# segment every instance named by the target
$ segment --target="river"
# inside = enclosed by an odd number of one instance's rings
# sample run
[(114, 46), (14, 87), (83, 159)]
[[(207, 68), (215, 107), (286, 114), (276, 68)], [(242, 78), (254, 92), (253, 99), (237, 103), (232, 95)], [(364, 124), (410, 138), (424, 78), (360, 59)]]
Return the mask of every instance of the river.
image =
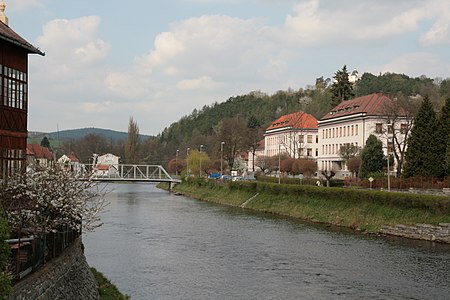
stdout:
[(110, 203), (102, 214), (103, 226), (83, 236), (88, 263), (103, 273), (132, 299), (331, 299), (450, 299), (450, 246), (435, 243), (369, 236), (264, 214), (202, 202), (163, 191), (150, 184), (111, 184), (107, 187), (111, 191), (107, 196)]

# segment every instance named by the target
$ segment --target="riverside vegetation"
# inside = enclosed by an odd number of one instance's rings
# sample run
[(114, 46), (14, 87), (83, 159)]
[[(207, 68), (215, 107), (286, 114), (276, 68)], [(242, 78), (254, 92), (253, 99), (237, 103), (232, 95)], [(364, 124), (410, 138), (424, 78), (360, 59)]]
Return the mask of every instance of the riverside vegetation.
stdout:
[(370, 233), (378, 233), (384, 225), (394, 225), (398, 224), (413, 225), (420, 223), (435, 225), (442, 223), (450, 223), (450, 197), (379, 191), (375, 191), (339, 188), (330, 188), (302, 185), (290, 185), (261, 182), (237, 182), (221, 183), (196, 179), (190, 179), (175, 187), (175, 191), (190, 197), (216, 203), (238, 207), (252, 197), (255, 197), (246, 204), (245, 208), (263, 212), (272, 213), (304, 220), (342, 226)]

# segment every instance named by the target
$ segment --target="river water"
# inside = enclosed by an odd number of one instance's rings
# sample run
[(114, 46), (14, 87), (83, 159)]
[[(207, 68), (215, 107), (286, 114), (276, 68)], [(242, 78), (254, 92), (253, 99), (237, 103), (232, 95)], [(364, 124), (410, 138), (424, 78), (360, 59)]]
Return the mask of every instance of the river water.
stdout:
[(112, 191), (107, 195), (110, 204), (102, 214), (104, 225), (93, 232), (84, 235), (85, 253), (89, 264), (105, 274), (123, 292), (135, 299), (450, 299), (450, 246), (402, 239), (358, 235), (346, 230), (339, 230), (259, 213), (202, 202), (163, 191), (150, 184), (112, 184), (107, 187)]

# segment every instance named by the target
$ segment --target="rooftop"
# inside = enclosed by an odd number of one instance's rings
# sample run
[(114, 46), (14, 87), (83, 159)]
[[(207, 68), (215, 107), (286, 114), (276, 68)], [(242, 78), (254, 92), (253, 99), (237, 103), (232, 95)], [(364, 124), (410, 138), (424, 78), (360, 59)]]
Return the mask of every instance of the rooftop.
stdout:
[(270, 124), (266, 131), (277, 129), (287, 128), (298, 129), (314, 129), (318, 127), (318, 123), (317, 119), (313, 116), (301, 111), (296, 112), (282, 116)]

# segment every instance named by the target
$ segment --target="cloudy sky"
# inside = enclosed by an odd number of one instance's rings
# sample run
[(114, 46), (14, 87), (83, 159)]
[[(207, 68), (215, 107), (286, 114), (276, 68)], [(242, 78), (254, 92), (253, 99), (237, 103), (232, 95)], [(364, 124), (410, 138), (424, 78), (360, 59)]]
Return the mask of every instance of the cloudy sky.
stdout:
[(46, 56), (30, 55), (30, 78), (29, 131), (51, 131), (89, 127), (107, 128), (127, 132), (129, 116), (134, 117), (143, 134), (156, 134), (194, 109), (256, 90), (271, 94), (277, 90), (298, 89), (314, 83), (318, 76), (330, 77), (345, 64), (350, 69), (377, 74), (387, 72), (405, 73), (410, 76), (450, 77), (450, 6), (447, 0), (163, 0), (159, 1), (145, 0), (82, 0), (72, 1), (50, 0), (5, 0), (10, 27), (44, 52)]

